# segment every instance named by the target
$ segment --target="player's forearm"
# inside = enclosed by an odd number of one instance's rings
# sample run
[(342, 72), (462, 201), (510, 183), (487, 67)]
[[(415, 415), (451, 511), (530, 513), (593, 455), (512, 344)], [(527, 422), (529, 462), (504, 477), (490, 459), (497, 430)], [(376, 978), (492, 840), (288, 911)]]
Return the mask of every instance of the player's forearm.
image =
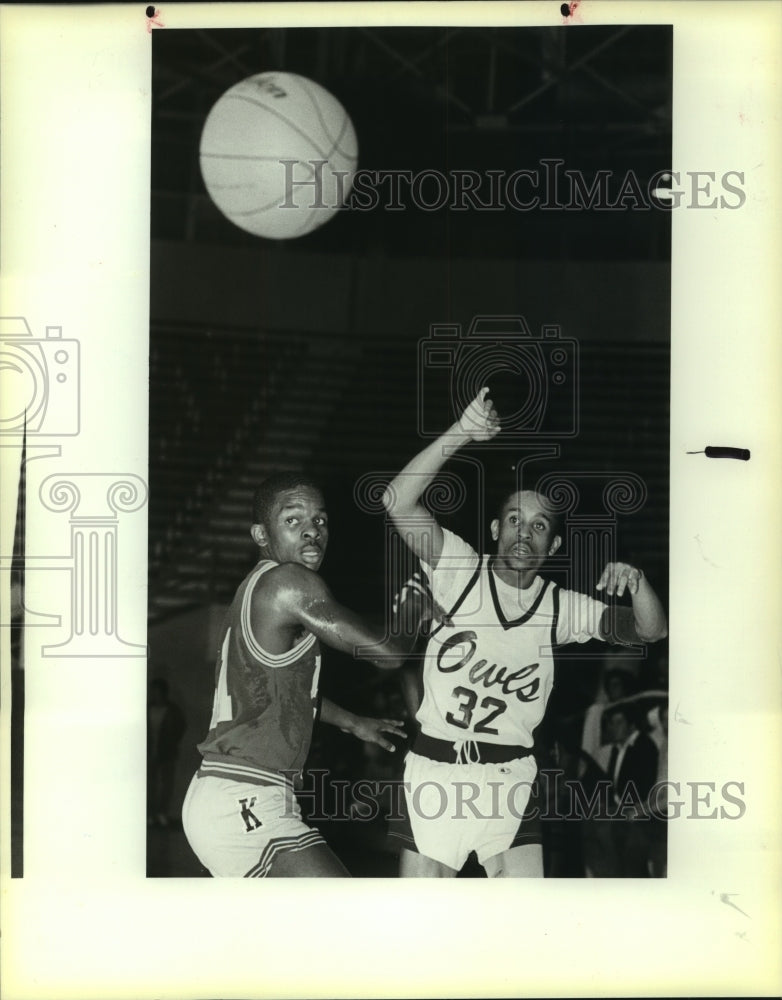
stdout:
[(382, 669), (398, 669), (405, 663), (411, 654), (415, 645), (415, 636), (402, 635), (388, 638), (384, 643), (385, 652), (374, 662)]
[(366, 661), (382, 669), (395, 669), (400, 666), (408, 656), (413, 644), (408, 636), (391, 636), (381, 624), (375, 626), (365, 619), (357, 620), (348, 628), (343, 628), (329, 638), (323, 637), (326, 643), (358, 660)]
[(364, 660), (383, 670), (395, 670), (402, 666), (412, 651), (415, 641), (406, 636), (387, 636), (378, 640), (354, 647), (353, 656), (357, 659)]
[(383, 497), (384, 506), (392, 518), (410, 516), (418, 506), (421, 496), (433, 481), (448, 459), (457, 449), (469, 443), (472, 438), (462, 430), (458, 420), (450, 429), (416, 455), (396, 476), (385, 490)]
[(327, 698), (323, 697), (321, 701), (320, 716), (321, 721), (334, 726), (340, 729), (344, 732), (352, 734), (354, 732), (357, 716)]
[(665, 638), (667, 634), (667, 618), (662, 604), (645, 576), (640, 580), (637, 592), (631, 596), (635, 628), (639, 638), (646, 642), (653, 642)]
[(425, 619), (424, 612), (424, 601), (420, 594), (414, 594), (404, 601), (391, 618), (391, 629), (378, 629), (376, 639), (373, 644), (365, 646), (354, 651), (357, 658), (365, 659), (382, 669), (396, 669), (402, 666), (410, 656), (416, 644), (420, 629)]

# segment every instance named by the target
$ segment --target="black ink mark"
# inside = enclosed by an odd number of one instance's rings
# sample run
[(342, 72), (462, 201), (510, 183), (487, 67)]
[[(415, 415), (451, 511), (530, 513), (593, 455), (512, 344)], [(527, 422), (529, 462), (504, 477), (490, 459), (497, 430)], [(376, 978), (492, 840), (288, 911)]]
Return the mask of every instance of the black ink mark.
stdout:
[(145, 11), (147, 20), (147, 32), (151, 34), (153, 28), (158, 27), (162, 28), (165, 27), (164, 23), (159, 19), (160, 13), (153, 5), (147, 6)]
[(708, 446), (702, 451), (688, 451), (687, 454), (704, 454), (709, 458), (729, 458), (744, 461), (748, 461), (752, 455), (748, 449), (735, 448), (731, 447), (720, 447)]

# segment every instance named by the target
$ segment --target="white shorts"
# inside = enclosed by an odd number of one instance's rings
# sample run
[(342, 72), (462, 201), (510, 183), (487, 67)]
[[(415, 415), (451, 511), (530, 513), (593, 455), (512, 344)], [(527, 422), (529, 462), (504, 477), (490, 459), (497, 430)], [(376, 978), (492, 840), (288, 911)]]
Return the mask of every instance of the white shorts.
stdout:
[(302, 821), (300, 808), (290, 786), (276, 785), (268, 786), (196, 774), (191, 781), (183, 805), (183, 828), (190, 846), (202, 864), (216, 877), (266, 877), (275, 858), (280, 852), (295, 852), (324, 842), (321, 835)]
[(406, 755), (404, 777), (406, 815), (390, 824), (389, 835), (399, 839), (405, 846), (458, 871), (463, 867), (470, 852), (475, 851), (482, 865), (490, 858), (514, 846), (541, 842), (539, 814), (529, 801), (538, 769), (533, 756), (527, 756), (500, 764), (488, 763), (454, 764), (434, 761), (411, 751)]

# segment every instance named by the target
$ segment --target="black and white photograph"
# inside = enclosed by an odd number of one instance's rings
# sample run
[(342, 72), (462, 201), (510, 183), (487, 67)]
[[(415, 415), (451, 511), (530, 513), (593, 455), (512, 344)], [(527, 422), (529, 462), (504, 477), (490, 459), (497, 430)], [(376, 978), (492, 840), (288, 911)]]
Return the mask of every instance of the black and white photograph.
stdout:
[[(573, 3), (59, 5), (0, 9), (2, 500), (2, 881), (6, 998), (522, 995), (777, 995), (779, 987), (779, 570), (780, 437), (778, 295), (780, 9), (772, 3)], [(453, 919), (465, 922), (470, 947), (454, 953)], [(517, 914), (535, 917), (522, 948)]]
[[(150, 671), (149, 874), (438, 876), (665, 877), (670, 309), (671, 173), (672, 27), (594, 26), (574, 32), (558, 26), (534, 28), (299, 28), (157, 32), (153, 34), (150, 379)], [(477, 552), (489, 555), (486, 573), (471, 583)], [(722, 198), (740, 199), (727, 177)]]

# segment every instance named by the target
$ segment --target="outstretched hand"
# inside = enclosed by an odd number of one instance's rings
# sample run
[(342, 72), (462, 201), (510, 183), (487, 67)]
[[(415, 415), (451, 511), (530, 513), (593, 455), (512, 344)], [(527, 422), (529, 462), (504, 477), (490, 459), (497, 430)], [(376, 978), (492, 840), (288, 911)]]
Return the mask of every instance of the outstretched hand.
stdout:
[(596, 586), (597, 590), (605, 590), (607, 595), (621, 597), (627, 589), (631, 595), (635, 595), (638, 591), (642, 579), (644, 575), (641, 570), (621, 562), (610, 562), (606, 566)]
[(388, 751), (395, 752), (396, 746), (383, 734), (404, 738), (406, 737), (403, 723), (397, 720), (384, 719), (356, 716), (355, 721), (351, 727), (351, 731), (353, 735), (365, 742), (375, 744)]
[(402, 604), (414, 595), (418, 595), (421, 609), (420, 616), (422, 621), (429, 621), (433, 617), (434, 603), (432, 592), (426, 577), (416, 570), (404, 584), (393, 600), (392, 609), (394, 616), (399, 614)]
[(484, 386), (476, 397), (465, 409), (459, 420), (459, 426), (462, 432), (467, 435), (474, 441), (488, 441), (497, 435), (501, 429), (499, 416), (492, 401), (488, 396), (489, 388)]

